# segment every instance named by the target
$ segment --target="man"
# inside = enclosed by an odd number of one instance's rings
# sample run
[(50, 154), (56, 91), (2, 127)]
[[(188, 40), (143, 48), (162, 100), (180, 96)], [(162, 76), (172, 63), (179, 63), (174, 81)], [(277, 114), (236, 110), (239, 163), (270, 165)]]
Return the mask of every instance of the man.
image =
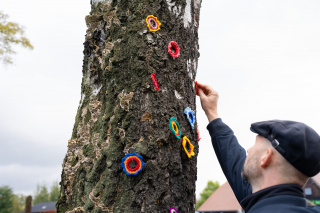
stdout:
[(206, 85), (198, 83), (199, 94), (202, 107), (209, 121), (207, 128), (209, 131), (214, 149), (223, 171), (239, 202), (246, 213), (284, 213), (288, 212), (311, 213), (320, 213), (320, 207), (312, 206), (307, 206), (306, 200), (304, 196), (302, 188), (308, 179), (320, 172), (320, 136), (312, 129), (308, 126), (302, 123), (290, 121), (273, 120), (255, 123), (251, 124), (251, 131), (258, 134), (255, 143), (247, 152), (247, 158), (245, 151), (239, 144), (232, 130), (219, 118), (217, 110), (218, 97), (218, 93), (210, 87)]

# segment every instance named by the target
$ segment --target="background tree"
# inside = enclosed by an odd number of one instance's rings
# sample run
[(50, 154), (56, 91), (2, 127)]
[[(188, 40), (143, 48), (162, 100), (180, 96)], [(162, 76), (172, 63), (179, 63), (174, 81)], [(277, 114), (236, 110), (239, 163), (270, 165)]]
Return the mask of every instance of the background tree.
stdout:
[(33, 204), (34, 205), (38, 203), (44, 202), (57, 201), (59, 196), (60, 191), (60, 187), (59, 186), (58, 181), (54, 181), (49, 191), (47, 186), (44, 184), (37, 184), (37, 189), (34, 195)]
[(24, 32), (23, 27), (16, 23), (7, 21), (8, 17), (9, 16), (0, 11), (0, 59), (4, 64), (8, 64), (12, 63), (12, 55), (16, 53), (13, 49), (12, 46), (14, 44), (19, 44), (26, 48), (33, 49), (33, 47), (30, 42), (25, 36), (24, 38)]
[(14, 194), (13, 201), (13, 211), (11, 212), (15, 213), (19, 212), (23, 210), (24, 210), (25, 206), (25, 204), (26, 196), (25, 196), (22, 194)]
[(0, 213), (12, 213), (13, 207), (13, 199), (14, 195), (11, 188), (8, 186), (1, 186), (0, 189)]
[(49, 193), (47, 188), (45, 184), (37, 184), (37, 189), (35, 193), (33, 201), (33, 205), (38, 204), (36, 203), (47, 202), (49, 201)]
[[(61, 181), (61, 191), (57, 207), (58, 212), (112, 212), (116, 213), (131, 212), (168, 212), (171, 206), (184, 213), (194, 212), (195, 197), (196, 165), (198, 150), (196, 126), (193, 130), (184, 112), (186, 106), (195, 110), (195, 81), (198, 58), (198, 28), (201, 0), (136, 0), (132, 1), (122, 0), (91, 0), (91, 13), (85, 18), (88, 27), (84, 47), (83, 76), (81, 91), (81, 98), (71, 139), (68, 143), (68, 150), (64, 160)], [(120, 163), (127, 153), (135, 153), (143, 157), (145, 164), (141, 172), (136, 175), (126, 175)], [(161, 23), (160, 31), (152, 32), (147, 27), (146, 18), (150, 15), (156, 16)], [(189, 159), (182, 145), (183, 136), (187, 136), (195, 148), (195, 155)], [(174, 58), (167, 53), (169, 41), (176, 41), (181, 49), (180, 57)], [(175, 117), (180, 125), (182, 137), (178, 140), (169, 128), (171, 117)], [(151, 74), (155, 74), (159, 90), (154, 85)], [(178, 49), (168, 48), (177, 54)]]
[(49, 197), (49, 201), (57, 201), (59, 196), (60, 190), (59, 184), (58, 181), (55, 181), (52, 185), (50, 190)]
[(220, 185), (218, 181), (214, 182), (212, 181), (208, 181), (207, 185), (204, 190), (200, 193), (200, 198), (197, 202), (196, 205), (196, 209), (197, 209), (212, 195), (214, 191), (220, 187)]

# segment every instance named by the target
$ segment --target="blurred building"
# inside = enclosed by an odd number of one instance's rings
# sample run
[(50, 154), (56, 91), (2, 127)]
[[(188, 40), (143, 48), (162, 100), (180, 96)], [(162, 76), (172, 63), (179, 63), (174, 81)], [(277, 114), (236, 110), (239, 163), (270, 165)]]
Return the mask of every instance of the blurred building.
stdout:
[(227, 182), (220, 186), (203, 204), (196, 210), (200, 213), (238, 213), (242, 212), (242, 209), (235, 196), (228, 182)]
[[(33, 206), (32, 207), (32, 213), (56, 213), (56, 202), (41, 202), (43, 203), (39, 203)], [(19, 212), (22, 213), (24, 213), (24, 211)]]
[(312, 204), (320, 206), (320, 174), (317, 175), (309, 179), (304, 188), (304, 192), (306, 196), (306, 197)]

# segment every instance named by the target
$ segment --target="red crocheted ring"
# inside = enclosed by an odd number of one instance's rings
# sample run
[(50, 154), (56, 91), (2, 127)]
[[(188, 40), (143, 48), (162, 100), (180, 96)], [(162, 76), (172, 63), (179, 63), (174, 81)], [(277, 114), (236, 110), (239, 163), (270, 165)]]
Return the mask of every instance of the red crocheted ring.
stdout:
[(199, 94), (198, 82), (196, 80), (195, 84), (196, 82), (196, 95), (200, 95)]
[[(123, 158), (122, 159), (121, 166), (123, 167), (123, 171), (128, 175), (137, 175), (142, 169), (144, 165), (143, 158), (143, 157), (136, 154), (137, 153), (134, 153), (130, 154), (125, 154), (127, 155)], [(131, 166), (130, 164), (131, 162)]]
[[(125, 165), (125, 168), (131, 172), (133, 173), (138, 171), (141, 167), (140, 159), (138, 157), (134, 156), (130, 157), (129, 157), (124, 161)], [(136, 166), (135, 168), (131, 168), (129, 165), (129, 164), (131, 161), (135, 161), (136, 162)]]
[(178, 45), (175, 41), (171, 41), (168, 46), (168, 53), (174, 58), (176, 58), (180, 56), (180, 49)]
[(151, 76), (152, 79), (156, 90), (159, 90), (159, 86), (157, 82), (157, 79), (155, 78), (155, 74), (152, 73)]

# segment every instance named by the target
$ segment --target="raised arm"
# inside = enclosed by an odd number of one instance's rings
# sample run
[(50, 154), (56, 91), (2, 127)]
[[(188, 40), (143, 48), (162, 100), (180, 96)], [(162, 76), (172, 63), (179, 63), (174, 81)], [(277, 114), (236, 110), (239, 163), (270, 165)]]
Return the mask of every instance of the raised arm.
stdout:
[(239, 202), (252, 192), (250, 184), (242, 179), (241, 174), (242, 170), (246, 157), (246, 152), (243, 148), (239, 143), (232, 130), (219, 118), (217, 108), (218, 100), (219, 96), (217, 92), (207, 85), (202, 84), (198, 83), (198, 94), (200, 97), (202, 107), (206, 114), (209, 121), (208, 129), (211, 137), (213, 146), (221, 167), (225, 175)]

